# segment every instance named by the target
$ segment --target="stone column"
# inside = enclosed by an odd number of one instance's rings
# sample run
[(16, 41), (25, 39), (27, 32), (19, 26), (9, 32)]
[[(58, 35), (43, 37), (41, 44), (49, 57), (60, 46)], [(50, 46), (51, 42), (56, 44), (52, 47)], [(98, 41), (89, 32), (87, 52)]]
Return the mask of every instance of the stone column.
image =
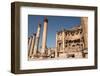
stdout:
[(37, 30), (35, 42), (34, 50), (33, 55), (37, 55), (36, 54), (38, 51), (39, 44), (40, 34), (41, 24), (39, 24)]
[(58, 51), (59, 53), (58, 48), (58, 35), (56, 31), (56, 45), (55, 54), (55, 58), (59, 57), (58, 56)]
[(30, 49), (32, 41), (32, 37), (31, 35), (28, 39), (28, 56), (30, 56)]
[(63, 41), (63, 52), (65, 52), (65, 34), (63, 29), (62, 36), (63, 40), (62, 38)]
[(36, 34), (32, 34), (34, 35), (31, 37), (31, 44), (29, 52), (29, 58), (33, 57), (32, 56), (33, 50), (34, 52), (34, 47)]
[(87, 42), (88, 36), (88, 17), (82, 17), (81, 19), (81, 23), (83, 31), (84, 43), (84, 48), (87, 48), (88, 46), (88, 40)]
[(43, 32), (42, 41), (42, 50), (41, 51), (42, 55), (45, 54), (46, 47), (47, 35), (47, 31), (48, 23), (48, 19), (46, 18), (45, 17), (44, 22)]

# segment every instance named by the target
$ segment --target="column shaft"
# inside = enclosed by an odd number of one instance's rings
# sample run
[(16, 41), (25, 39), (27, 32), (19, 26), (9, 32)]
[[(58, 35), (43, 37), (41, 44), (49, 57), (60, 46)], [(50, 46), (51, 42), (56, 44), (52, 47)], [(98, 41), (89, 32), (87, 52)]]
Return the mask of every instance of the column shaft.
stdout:
[(33, 34), (31, 42), (30, 52), (29, 53), (29, 57), (32, 57), (32, 54), (34, 50), (35, 38), (35, 36), (37, 35)]
[(47, 33), (48, 21), (49, 20), (45, 19), (44, 22), (43, 34), (42, 41), (42, 54), (45, 53), (46, 47), (47, 35)]
[(41, 25), (39, 23), (37, 30), (35, 42), (34, 51), (33, 55), (37, 55), (36, 54), (38, 51), (39, 43), (40, 33)]
[(28, 57), (30, 54), (30, 49), (32, 41), (32, 37), (29, 37), (28, 40)]

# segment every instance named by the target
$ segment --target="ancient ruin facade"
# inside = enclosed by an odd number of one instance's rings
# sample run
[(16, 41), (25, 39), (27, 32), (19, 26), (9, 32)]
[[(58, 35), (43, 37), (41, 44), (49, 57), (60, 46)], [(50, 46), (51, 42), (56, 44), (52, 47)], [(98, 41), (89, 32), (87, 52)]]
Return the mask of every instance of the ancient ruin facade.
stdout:
[(85, 45), (84, 40), (84, 36), (82, 26), (80, 25), (81, 26), (77, 26), (73, 28), (69, 29), (64, 29), (62, 30), (57, 32), (56, 37), (56, 45), (58, 56), (59, 57), (76, 58), (80, 58), (87, 57), (87, 54), (86, 56), (87, 53), (84, 53), (85, 47), (84, 48)]

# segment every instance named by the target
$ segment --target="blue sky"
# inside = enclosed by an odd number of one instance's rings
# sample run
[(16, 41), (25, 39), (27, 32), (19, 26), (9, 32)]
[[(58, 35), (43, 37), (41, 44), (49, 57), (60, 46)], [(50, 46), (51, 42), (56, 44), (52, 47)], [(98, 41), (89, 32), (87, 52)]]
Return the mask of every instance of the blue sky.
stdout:
[[(47, 17), (48, 21), (48, 25), (47, 36), (47, 47), (55, 47), (56, 45), (56, 32), (64, 28), (66, 29), (71, 28), (75, 26), (80, 25), (80, 17), (76, 17), (62, 16), (46, 16)], [(43, 24), (44, 18), (45, 16), (39, 15), (28, 15), (28, 38), (30, 36), (34, 33), (36, 33), (38, 24), (40, 23), (41, 25), (40, 39), (39, 46), (41, 46), (42, 42), (41, 44), (42, 40), (42, 36), (43, 28)]]

